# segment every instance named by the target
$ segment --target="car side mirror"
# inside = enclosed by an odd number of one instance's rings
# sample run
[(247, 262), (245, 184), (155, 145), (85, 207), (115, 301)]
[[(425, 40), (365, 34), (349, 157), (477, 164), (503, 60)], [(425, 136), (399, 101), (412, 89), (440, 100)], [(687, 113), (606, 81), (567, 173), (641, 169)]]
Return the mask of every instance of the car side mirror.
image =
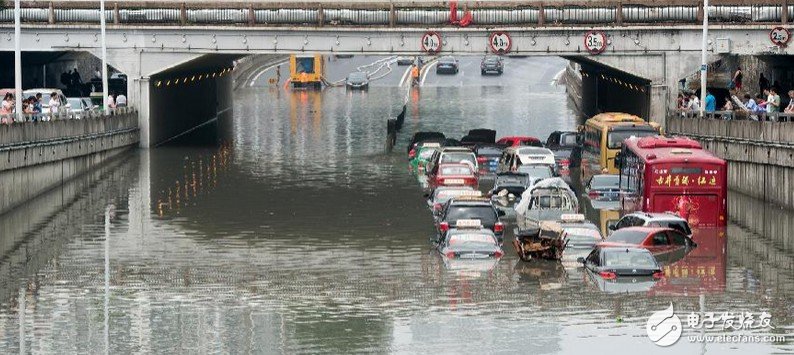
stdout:
[(585, 258), (583, 257), (578, 257), (577, 260), (578, 263), (584, 264), (585, 262)]
[(502, 217), (506, 215), (506, 212), (502, 210), (498, 210), (497, 212), (499, 217)]

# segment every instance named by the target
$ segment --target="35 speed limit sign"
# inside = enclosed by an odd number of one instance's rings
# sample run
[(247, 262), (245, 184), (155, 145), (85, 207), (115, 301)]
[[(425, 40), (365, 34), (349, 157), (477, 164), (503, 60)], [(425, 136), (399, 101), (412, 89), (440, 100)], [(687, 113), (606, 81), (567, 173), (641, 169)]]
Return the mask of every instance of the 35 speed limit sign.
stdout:
[(504, 54), (509, 52), (512, 45), (512, 41), (508, 33), (504, 32), (493, 32), (489, 37), (489, 45), (492, 51), (497, 54)]
[(789, 30), (783, 27), (776, 27), (771, 30), (769, 35), (771, 42), (775, 45), (779, 47), (785, 47), (791, 38), (791, 34)]
[(607, 45), (607, 41), (606, 34), (602, 31), (590, 31), (585, 34), (584, 41), (584, 45), (587, 51), (592, 54), (600, 54), (606, 49)]
[(426, 52), (431, 53), (436, 53), (440, 51), (442, 46), (442, 41), (441, 36), (437, 32), (429, 31), (424, 34), (421, 39), (421, 49)]

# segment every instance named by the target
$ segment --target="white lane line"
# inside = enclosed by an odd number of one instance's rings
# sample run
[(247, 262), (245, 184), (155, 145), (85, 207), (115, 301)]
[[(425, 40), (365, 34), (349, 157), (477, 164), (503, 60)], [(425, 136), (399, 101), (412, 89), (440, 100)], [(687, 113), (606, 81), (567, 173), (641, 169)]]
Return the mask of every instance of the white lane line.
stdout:
[(399, 87), (401, 87), (405, 85), (407, 77), (408, 77), (413, 67), (414, 66), (409, 66), (405, 71), (399, 83)]
[(256, 81), (266, 72), (272, 69), (288, 62), (290, 60), (285, 60), (283, 61), (282, 61), (267, 67), (258, 73), (252, 80), (249, 85), (249, 87), (253, 87)]
[(425, 67), (426, 69), (420, 81), (420, 87), (423, 86), (425, 81), (426, 77), (432, 68), (436, 66), (438, 62), (436, 61), (429, 64)]

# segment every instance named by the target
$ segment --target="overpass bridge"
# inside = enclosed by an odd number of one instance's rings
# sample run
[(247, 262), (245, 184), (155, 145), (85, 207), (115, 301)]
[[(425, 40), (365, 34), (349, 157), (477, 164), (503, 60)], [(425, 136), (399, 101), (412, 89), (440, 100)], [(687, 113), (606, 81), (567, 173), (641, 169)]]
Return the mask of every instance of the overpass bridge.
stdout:
[[(96, 1), (25, 1), (22, 10), (22, 50), (28, 52), (58, 52), (85, 51), (98, 55), (100, 51), (99, 24), (101, 14), (107, 21), (108, 63), (128, 76), (128, 91), (131, 102), (141, 109), (141, 146), (156, 144), (168, 137), (154, 132), (158, 120), (166, 119), (154, 96), (166, 95), (158, 83), (227, 72), (235, 59), (254, 54), (329, 53), (436, 55), (441, 54), (481, 55), (495, 51), (516, 55), (561, 56), (588, 66), (623, 73), (626, 81), (642, 88), (648, 117), (663, 124), (680, 78), (699, 71), (702, 35), (700, 23), (707, 13), (710, 21), (708, 48), (712, 61), (724, 55), (791, 55), (794, 51), (784, 44), (775, 44), (769, 37), (787, 33), (794, 7), (785, 0), (717, 1), (706, 9), (697, 1), (677, 0), (663, 3), (647, 0), (624, 2), (545, 2), (503, 1), (462, 3), (454, 13), (446, 2), (339, 2), (317, 1), (295, 3), (260, 0), (252, 2), (222, 2), (116, 1), (102, 15)], [(216, 96), (215, 104), (207, 108), (206, 118), (217, 117), (231, 107), (229, 76), (213, 75), (211, 80), (200, 80), (194, 95)], [(13, 9), (0, 9), (0, 51), (13, 51)], [(168, 105), (186, 106), (194, 98), (169, 95)], [(495, 47), (492, 43), (495, 37), (503, 42)]]

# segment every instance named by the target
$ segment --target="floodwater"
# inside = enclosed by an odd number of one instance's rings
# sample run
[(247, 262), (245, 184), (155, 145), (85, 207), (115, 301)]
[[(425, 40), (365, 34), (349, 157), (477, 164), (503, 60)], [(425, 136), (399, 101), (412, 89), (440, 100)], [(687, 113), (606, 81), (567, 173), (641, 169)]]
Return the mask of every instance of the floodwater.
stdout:
[[(486, 265), (445, 264), (428, 243), (434, 229), (416, 178), (409, 174), (404, 147), (415, 130), (438, 130), (457, 137), (472, 128), (494, 128), (501, 135), (533, 135), (544, 138), (554, 129), (571, 129), (578, 123), (562, 88), (551, 84), (566, 62), (557, 58), (507, 58), (503, 77), (479, 77), (479, 58), (461, 58), (461, 73), (455, 76), (428, 75), (421, 90), (408, 94), (399, 85), (406, 67), (396, 67), (366, 92), (349, 92), (339, 86), (319, 92), (292, 92), (265, 86), (268, 73), (236, 93), (235, 117), (222, 145), (169, 147), (134, 152), (0, 217), (0, 286), (0, 353), (358, 353), (570, 353), (677, 352), (723, 354), (791, 353), (794, 349), (794, 246), (790, 231), (794, 230), (794, 215), (737, 194), (730, 194), (730, 214), (737, 221), (724, 230), (702, 231), (700, 248), (667, 266), (668, 278), (655, 283), (632, 282), (603, 284), (593, 281), (575, 265), (548, 261), (521, 262), (510, 245), (505, 245), (505, 258)], [(770, 313), (774, 328), (706, 331), (713, 335), (788, 335), (788, 341), (747, 343), (692, 343), (685, 336), (701, 333), (686, 327), (686, 315), (693, 311)], [(669, 349), (657, 346), (645, 335), (647, 317), (672, 305), (684, 323), (684, 337)], [(407, 96), (407, 118), (394, 152), (386, 152), (386, 118), (396, 116)], [(329, 63), (336, 77), (379, 58), (356, 57)], [(601, 219), (615, 218), (612, 212), (590, 211)]]

